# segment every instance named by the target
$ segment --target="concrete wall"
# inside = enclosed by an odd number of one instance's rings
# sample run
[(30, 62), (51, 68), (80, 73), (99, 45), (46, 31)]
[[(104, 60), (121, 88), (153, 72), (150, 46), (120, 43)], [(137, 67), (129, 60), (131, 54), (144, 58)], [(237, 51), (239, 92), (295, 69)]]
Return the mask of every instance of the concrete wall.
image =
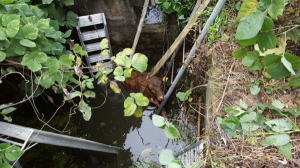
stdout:
[[(133, 6), (143, 6), (144, 0), (75, 0), (75, 5), (69, 8), (80, 16), (98, 13), (105, 13), (108, 28), (112, 47), (114, 54), (127, 47), (132, 47), (133, 42), (136, 32), (139, 21), (140, 15), (137, 16)], [(164, 42), (164, 38), (165, 38), (163, 34), (164, 30), (162, 24), (157, 24), (153, 25), (144, 25), (144, 27), (137, 46), (136, 52), (140, 52), (146, 54), (147, 56), (154, 55), (162, 55)]]

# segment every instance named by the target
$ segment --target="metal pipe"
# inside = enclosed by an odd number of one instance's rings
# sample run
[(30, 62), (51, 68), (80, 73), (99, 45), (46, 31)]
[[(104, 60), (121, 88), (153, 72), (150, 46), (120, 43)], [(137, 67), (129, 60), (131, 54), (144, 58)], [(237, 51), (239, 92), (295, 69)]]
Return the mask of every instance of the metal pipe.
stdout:
[(194, 57), (195, 50), (201, 43), (204, 39), (205, 36), (207, 32), (207, 28), (211, 27), (210, 26), (210, 22), (213, 22), (217, 16), (220, 12), (224, 5), (226, 1), (227, 0), (219, 0), (214, 9), (212, 13), (206, 23), (203, 29), (201, 34), (199, 35), (190, 52), (187, 58), (180, 69), (177, 75), (168, 91), (163, 100), (160, 106), (156, 112), (158, 115), (166, 103), (168, 99), (173, 91), (175, 87), (179, 81), (186, 69), (189, 64)]

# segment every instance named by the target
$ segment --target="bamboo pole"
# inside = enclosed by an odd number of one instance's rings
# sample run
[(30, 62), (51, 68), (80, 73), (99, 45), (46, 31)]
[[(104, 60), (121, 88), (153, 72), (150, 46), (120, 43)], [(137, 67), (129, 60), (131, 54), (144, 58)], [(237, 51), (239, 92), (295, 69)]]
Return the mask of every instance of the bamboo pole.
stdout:
[(132, 47), (132, 51), (130, 55), (130, 59), (132, 59), (133, 55), (135, 52), (136, 48), (140, 35), (142, 28), (142, 27), (144, 20), (147, 10), (149, 2), (149, 0), (145, 0), (143, 8), (141, 17), (139, 23), (137, 31), (135, 37), (134, 42)]
[(198, 106), (198, 114), (197, 129), (197, 138), (196, 136), (197, 143), (200, 139), (200, 135), (201, 127), (201, 103), (202, 99), (203, 98), (199, 97)]
[(185, 27), (176, 39), (171, 46), (164, 55), (159, 61), (153, 68), (148, 75), (147, 78), (149, 78), (155, 75), (160, 68), (164, 65), (167, 60), (171, 55), (177, 47), (185, 37), (190, 30), (194, 25), (198, 17), (198, 13), (202, 13), (207, 6), (210, 1), (211, 0), (204, 0), (204, 1), (199, 8), (196, 13), (189, 21)]

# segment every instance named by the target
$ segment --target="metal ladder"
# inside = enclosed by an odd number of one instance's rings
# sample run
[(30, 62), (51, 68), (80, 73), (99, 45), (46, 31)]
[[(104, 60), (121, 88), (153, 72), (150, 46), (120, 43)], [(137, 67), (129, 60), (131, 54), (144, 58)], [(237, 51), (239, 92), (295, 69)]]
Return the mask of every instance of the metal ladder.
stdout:
[[(21, 151), (24, 152), (39, 143), (67, 147), (82, 149), (90, 150), (114, 154), (118, 154), (119, 147), (112, 146), (80, 138), (49, 132), (31, 128), (3, 122), (0, 122), (0, 141), (10, 143), (21, 147)], [(17, 142), (16, 139), (24, 141), (24, 143)], [(31, 143), (27, 145), (29, 141)], [(33, 145), (29, 145), (32, 143), (34, 143)], [(19, 165), (18, 161), (16, 165)]]
[[(112, 60), (111, 62), (112, 52), (111, 45), (104, 13), (97, 13), (99, 14), (94, 14), (77, 17), (79, 18), (78, 26), (76, 27), (79, 38), (82, 46), (85, 51), (87, 51), (88, 55), (86, 58), (87, 66), (90, 67), (95, 67), (95, 65), (99, 62), (103, 62), (105, 68), (112, 69), (114, 68), (114, 64)], [(103, 86), (101, 86), (102, 90), (107, 93), (107, 95), (108, 99), (112, 102), (119, 102), (123, 101), (123, 97), (119, 94), (115, 94), (111, 89), (107, 89)], [(108, 42), (108, 47), (109, 51), (108, 55), (105, 56), (101, 55), (101, 52), (100, 43), (103, 38), (107, 38)], [(89, 72), (93, 78), (97, 72), (94, 68), (89, 68)], [(112, 79), (112, 77), (108, 75), (108, 78)]]

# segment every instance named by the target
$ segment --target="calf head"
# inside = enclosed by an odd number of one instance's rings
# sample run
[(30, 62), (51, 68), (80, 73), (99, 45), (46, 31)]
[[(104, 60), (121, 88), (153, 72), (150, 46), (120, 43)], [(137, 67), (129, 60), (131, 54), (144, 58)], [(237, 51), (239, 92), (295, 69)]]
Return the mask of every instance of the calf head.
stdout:
[(163, 88), (163, 84), (162, 79), (155, 76), (152, 77), (147, 80), (147, 87), (151, 93), (152, 97), (157, 97), (155, 98), (159, 101), (162, 101), (164, 97)]

